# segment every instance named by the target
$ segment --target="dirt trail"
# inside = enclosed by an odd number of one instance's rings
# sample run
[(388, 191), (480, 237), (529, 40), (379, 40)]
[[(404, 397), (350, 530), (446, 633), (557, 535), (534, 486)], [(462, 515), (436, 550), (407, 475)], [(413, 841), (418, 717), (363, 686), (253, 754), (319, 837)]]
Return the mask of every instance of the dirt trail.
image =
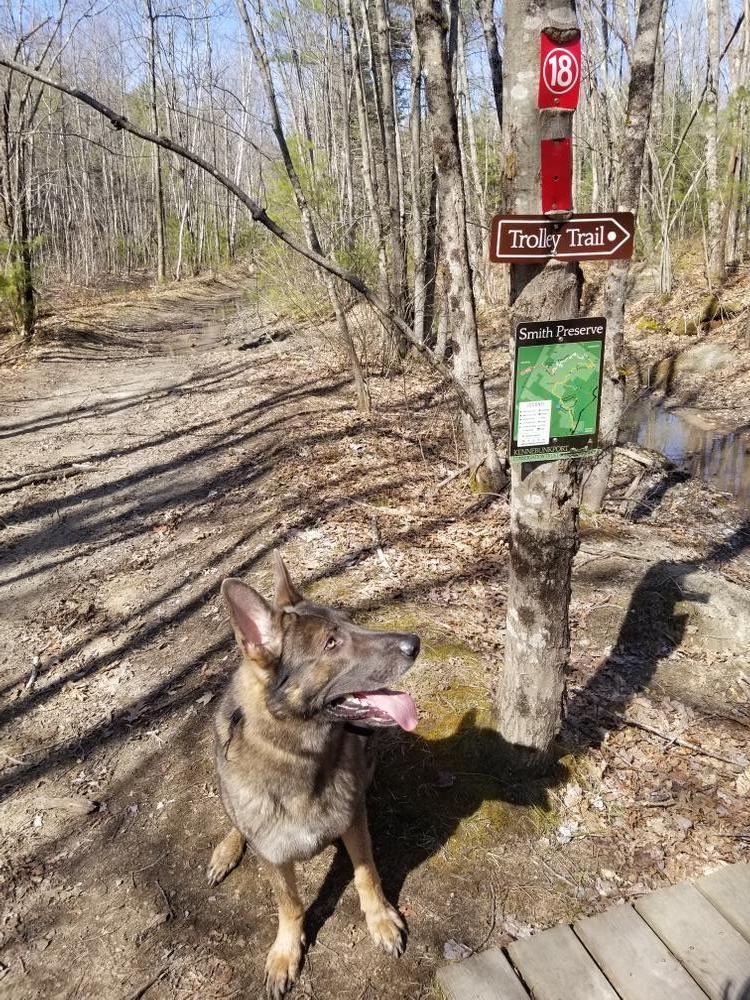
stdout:
[[(444, 956), (492, 944), (743, 855), (749, 813), (736, 783), (747, 758), (748, 591), (747, 526), (727, 502), (653, 470), (653, 490), (665, 479), (660, 498), (635, 522), (627, 505), (585, 525), (574, 603), (574, 674), (568, 739), (573, 750), (551, 781), (534, 785), (498, 781), (487, 765), (498, 744), (490, 723), (491, 682), (502, 654), (507, 510), (504, 498), (473, 498), (457, 476), (452, 427), (438, 388), (418, 369), (407, 382), (372, 380), (376, 417), (366, 424), (355, 412), (340, 361), (303, 330), (243, 352), (225, 326), (239, 295), (225, 285), (160, 293), (74, 314), (27, 366), (3, 374), (1, 404), (0, 525), (4, 544), (0, 578), (1, 869), (0, 988), (8, 998), (129, 998), (226, 997), (258, 995), (274, 926), (271, 896), (250, 858), (216, 890), (204, 883), (208, 853), (225, 826), (211, 763), (210, 714), (235, 655), (217, 588), (224, 575), (242, 575), (268, 590), (268, 554), (279, 544), (307, 589), (353, 607), (365, 621), (415, 628), (426, 641), (411, 680), (423, 717), (416, 735), (387, 740), (372, 799), (374, 838), (386, 888), (410, 922), (410, 946), (400, 963), (374, 953), (358, 910), (347, 863), (332, 850), (304, 868), (301, 884), (308, 902), (310, 950), (296, 995), (322, 1000), (433, 996), (433, 968)], [(676, 748), (614, 718), (618, 713), (704, 748), (712, 757)], [(502, 355), (489, 353), (489, 368), (502, 373)], [(625, 461), (617, 471), (626, 486), (634, 471)]]

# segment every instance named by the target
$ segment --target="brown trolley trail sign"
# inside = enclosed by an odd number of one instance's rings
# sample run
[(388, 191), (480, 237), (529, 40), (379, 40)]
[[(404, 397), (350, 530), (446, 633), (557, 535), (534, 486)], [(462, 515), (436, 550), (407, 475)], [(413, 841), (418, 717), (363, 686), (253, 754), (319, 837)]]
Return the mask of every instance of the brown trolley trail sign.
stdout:
[(569, 260), (630, 259), (633, 253), (635, 225), (633, 214), (628, 212), (572, 214), (567, 220), (555, 220), (542, 215), (495, 216), (492, 220), (490, 232), (490, 261), (500, 263), (507, 263), (556, 259)]

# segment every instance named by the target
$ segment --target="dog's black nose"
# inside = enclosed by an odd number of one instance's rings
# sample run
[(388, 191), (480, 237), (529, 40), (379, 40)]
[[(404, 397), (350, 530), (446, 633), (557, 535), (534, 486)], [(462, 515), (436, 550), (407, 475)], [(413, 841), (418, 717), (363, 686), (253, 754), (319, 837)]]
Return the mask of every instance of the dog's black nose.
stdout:
[(399, 647), (404, 655), (413, 659), (418, 655), (420, 648), (420, 640), (418, 636), (413, 634), (403, 636), (399, 643)]

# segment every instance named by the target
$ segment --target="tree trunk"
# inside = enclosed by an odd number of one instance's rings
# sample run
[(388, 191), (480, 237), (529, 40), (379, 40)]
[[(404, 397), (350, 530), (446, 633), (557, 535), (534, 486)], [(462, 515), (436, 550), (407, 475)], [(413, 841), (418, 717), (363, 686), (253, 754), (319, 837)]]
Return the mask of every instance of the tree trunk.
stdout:
[(459, 141), (462, 135), (461, 123), (462, 119), (466, 130), (466, 143), (461, 145), (463, 167), (462, 172), (465, 179), (465, 190), (468, 189), (467, 206), (467, 228), (473, 284), (476, 296), (481, 299), (485, 287), (484, 246), (485, 241), (483, 227), (485, 214), (484, 197), (479, 171), (476, 134), (471, 104), (467, 65), (464, 21), (459, 11), (457, 19), (456, 84), (457, 111), (459, 116)]
[(17, 302), (16, 310), (18, 333), (22, 341), (29, 342), (33, 337), (36, 321), (36, 296), (33, 278), (33, 259), (29, 221), (28, 197), (25, 188), (26, 182), (24, 178), (23, 188), (19, 193), (17, 208), (19, 227), (19, 240), (14, 253), (16, 273), (14, 280), (14, 292)]
[(425, 274), (426, 270), (425, 237), (422, 208), (421, 185), (421, 62), (415, 27), (413, 25), (411, 41), (411, 69), (412, 79), (409, 123), (411, 144), (410, 159), (411, 208), (414, 302), (413, 330), (415, 335), (421, 342), (425, 338)]
[[(623, 140), (619, 158), (622, 165), (621, 198), (617, 210), (638, 213), (645, 146), (650, 123), (655, 75), (655, 59), (665, 0), (641, 0), (636, 27)], [(599, 510), (603, 502), (611, 470), (613, 457), (625, 404), (625, 378), (623, 374), (624, 312), (630, 261), (613, 261), (609, 267), (604, 290), (604, 310), (608, 321), (605, 345), (605, 368), (602, 388), (599, 435), (603, 452), (587, 477), (584, 493), (584, 504), (587, 509)]]
[[(263, 82), (271, 117), (272, 126), (300, 216), (308, 245), (316, 254), (324, 255), (307, 200), (289, 150), (282, 124), (270, 69), (264, 50), (260, 47), (244, 0), (238, 0), (238, 5), (246, 30), (247, 37)], [(341, 338), (349, 359), (359, 410), (367, 415), (370, 411), (371, 405), (369, 390), (359, 359), (343, 305), (333, 277), (325, 271), (323, 277), (335, 316)]]
[[(569, 654), (569, 610), (572, 562), (577, 548), (581, 462), (573, 461), (513, 464), (511, 477), (510, 570), (508, 592), (505, 661), (497, 698), (499, 732), (508, 745), (509, 756), (517, 766), (534, 771), (545, 769), (551, 761), (554, 741), (561, 725), (565, 694), (565, 675)], [(515, 163), (515, 169), (507, 172), (506, 209), (513, 214), (540, 213), (540, 141), (542, 137), (542, 116), (537, 107), (539, 38), (542, 28), (576, 28), (575, 0), (505, 0), (504, 106), (506, 119), (505, 144), (506, 163)], [(580, 270), (577, 263), (512, 264), (510, 279), (511, 332), (518, 322), (577, 317), (580, 303)], [(555, 137), (571, 134), (572, 115), (554, 115)], [(511, 335), (511, 356), (515, 338)]]
[[(747, 106), (746, 80), (750, 71), (750, 24), (745, 20), (742, 44), (733, 61), (733, 75), (735, 83), (730, 119), (733, 139), (728, 158), (726, 191), (716, 252), (716, 272), (723, 277), (726, 273), (727, 259), (736, 260), (737, 224), (742, 199), (741, 180), (743, 169), (743, 148), (746, 140)], [(745, 18), (750, 14), (750, 0), (745, 0)]]
[[(165, 215), (161, 155), (159, 147), (154, 148), (153, 174), (155, 209), (155, 220), (157, 243), (157, 280), (162, 283), (166, 278), (166, 248)], [(154, 133), (160, 134), (157, 100), (156, 61), (156, 19), (151, 0), (147, 0), (147, 11), (149, 23), (149, 72), (151, 125)]]
[[(377, 40), (383, 127), (383, 133), (386, 173), (388, 180), (389, 218), (389, 243), (391, 254), (391, 272), (390, 293), (392, 309), (403, 317), (406, 294), (406, 280), (405, 257), (401, 229), (400, 196), (401, 180), (398, 164), (396, 137), (396, 123), (394, 111), (394, 95), (390, 40), (389, 12), (386, 0), (374, 0), (376, 18)], [(398, 346), (401, 357), (405, 352), (406, 346), (401, 338)]]
[(476, 0), (476, 6), (481, 22), (487, 50), (495, 105), (497, 113), (498, 122), (501, 128), (503, 124), (503, 66), (498, 43), (497, 32), (494, 17), (494, 0)]
[(447, 305), (449, 326), (453, 343), (453, 364), (456, 377), (472, 400), (478, 419), (462, 414), (463, 433), (472, 474), (479, 489), (491, 492), (499, 490), (505, 481), (505, 474), (495, 448), (490, 429), (476, 322), (476, 314), (468, 254), (465, 195), (461, 169), (457, 114), (446, 48), (446, 35), (440, 0), (414, 0), (415, 21), (426, 81), (426, 92), (431, 121), (431, 133), (438, 178), (441, 244), (448, 271)]
[(719, 90), (720, 56), (720, 0), (706, 0), (708, 67), (706, 98), (707, 113), (706, 120), (706, 142), (705, 147), (708, 206), (709, 262), (709, 282), (711, 285), (723, 282), (725, 274), (724, 254), (720, 247), (721, 205), (718, 162), (719, 154), (718, 98)]
[(374, 162), (364, 89), (360, 51), (360, 42), (353, 12), (351, 0), (344, 0), (344, 8), (349, 34), (349, 43), (351, 66), (361, 145), (361, 173), (370, 224), (373, 228), (378, 254), (379, 292), (386, 300), (390, 298), (389, 294), (387, 264), (383, 228), (380, 215), (378, 183)]
[(431, 343), (434, 319), (436, 278), (438, 259), (439, 242), (437, 236), (437, 223), (438, 219), (437, 204), (438, 178), (433, 156), (431, 162), (430, 179), (426, 225), (424, 256), (424, 296), (423, 339)]

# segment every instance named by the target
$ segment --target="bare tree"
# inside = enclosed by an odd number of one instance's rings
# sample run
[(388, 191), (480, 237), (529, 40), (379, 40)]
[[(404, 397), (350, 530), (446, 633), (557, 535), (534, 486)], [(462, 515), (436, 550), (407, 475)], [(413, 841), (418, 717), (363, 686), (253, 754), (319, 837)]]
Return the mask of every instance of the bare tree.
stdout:
[(411, 46), (411, 72), (412, 76), (409, 124), (411, 145), (410, 152), (410, 183), (412, 239), (412, 253), (414, 274), (413, 283), (414, 316), (413, 323), (414, 334), (419, 340), (423, 340), (425, 335), (425, 316), (426, 294), (425, 284), (426, 272), (425, 231), (422, 207), (421, 178), (422, 174), (421, 149), (422, 144), (421, 113), (422, 87), (422, 74), (421, 59), (415, 26), (413, 24)]
[(498, 40), (494, 14), (494, 0), (475, 0), (477, 9), (480, 19), (487, 49), (492, 85), (493, 95), (499, 126), (503, 126), (503, 67)]
[[(389, 244), (391, 252), (391, 279), (390, 286), (391, 306), (396, 313), (403, 316), (406, 294), (406, 267), (401, 220), (401, 173), (398, 166), (397, 149), (397, 126), (395, 114), (395, 101), (391, 54), (391, 38), (388, 0), (374, 0), (376, 23), (381, 110), (389, 212)], [(403, 354), (403, 344), (400, 350)]]
[[(272, 126), (300, 215), (308, 245), (318, 255), (323, 256), (323, 252), (305, 193), (291, 155), (283, 128), (270, 67), (264, 50), (259, 43), (245, 0), (238, 0), (238, 8), (244, 22), (249, 43), (263, 81), (271, 117)], [(342, 303), (332, 275), (324, 271), (324, 278), (342, 342), (349, 358), (359, 408), (362, 413), (369, 413), (371, 405), (369, 391)], [(307, 135), (312, 149), (311, 137)]]
[[(13, 324), (19, 337), (26, 342), (32, 337), (36, 323), (37, 309), (33, 270), (35, 236), (31, 212), (34, 152), (34, 136), (37, 129), (42, 94), (32, 89), (31, 80), (15, 77), (10, 71), (5, 79), (0, 106), (0, 122), (3, 139), (0, 157), (0, 230), (7, 244), (3, 250), (6, 257), (4, 297), (9, 301)], [(14, 59), (25, 59), (37, 70), (48, 63), (52, 65), (62, 52), (62, 45), (52, 54), (60, 33), (67, 5), (64, 1), (55, 20), (48, 18), (28, 29), (19, 21), (13, 45)]]
[[(640, 199), (645, 147), (649, 129), (653, 99), (657, 45), (664, 9), (664, 0), (640, 0), (632, 58), (627, 107), (622, 128), (622, 140), (618, 159), (621, 164), (618, 210), (638, 213)], [(605, 370), (600, 408), (600, 440), (604, 452), (588, 475), (584, 495), (585, 506), (593, 510), (600, 510), (611, 470), (613, 451), (616, 444), (625, 403), (625, 379), (623, 374), (624, 316), (630, 260), (618, 261), (610, 263), (604, 290), (605, 313), (607, 318), (607, 335), (605, 343)]]
[[(157, 145), (153, 151), (153, 168), (155, 199), (154, 211), (157, 242), (157, 281), (164, 281), (166, 277), (166, 227), (161, 152)], [(156, 69), (157, 55), (157, 19), (152, 0), (146, 0), (146, 13), (148, 24), (148, 59), (151, 125), (152, 130), (158, 134), (160, 130)]]
[[(561, 724), (570, 638), (568, 618), (572, 564), (577, 547), (581, 463), (575, 460), (511, 466), (510, 571), (507, 605), (505, 665), (498, 688), (497, 703), (500, 734), (515, 751), (516, 762), (531, 769), (544, 768), (549, 762), (554, 740)], [(506, 0), (504, 9), (506, 46), (504, 63), (505, 157), (515, 168), (508, 172), (507, 210), (515, 214), (540, 212), (540, 141), (542, 137), (542, 116), (537, 107), (538, 60), (530, 60), (530, 53), (538, 52), (541, 29), (554, 30), (557, 41), (563, 41), (577, 30), (574, 0)], [(518, 321), (570, 318), (578, 315), (581, 285), (579, 264), (555, 262), (511, 265), (510, 283), (511, 331)], [(571, 134), (571, 115), (555, 114), (555, 137)]]
[(721, 12), (720, 0), (706, 0), (707, 48), (707, 80), (706, 101), (707, 109), (705, 154), (708, 203), (708, 257), (709, 279), (714, 282), (723, 280), (722, 251), (719, 246), (720, 242), (719, 237), (721, 221), (721, 193), (719, 189), (719, 79)]
[(446, 35), (440, 0), (414, 0), (415, 21), (426, 81), (426, 92), (431, 121), (431, 134), (438, 175), (438, 194), (440, 209), (440, 238), (447, 266), (448, 282), (446, 302), (453, 347), (454, 373), (474, 403), (475, 415), (463, 414), (464, 437), (472, 472), (481, 490), (496, 491), (504, 484), (505, 476), (490, 431), (476, 320), (476, 311), (469, 259), (464, 186), (462, 173), (455, 98), (452, 89), (446, 44)]

